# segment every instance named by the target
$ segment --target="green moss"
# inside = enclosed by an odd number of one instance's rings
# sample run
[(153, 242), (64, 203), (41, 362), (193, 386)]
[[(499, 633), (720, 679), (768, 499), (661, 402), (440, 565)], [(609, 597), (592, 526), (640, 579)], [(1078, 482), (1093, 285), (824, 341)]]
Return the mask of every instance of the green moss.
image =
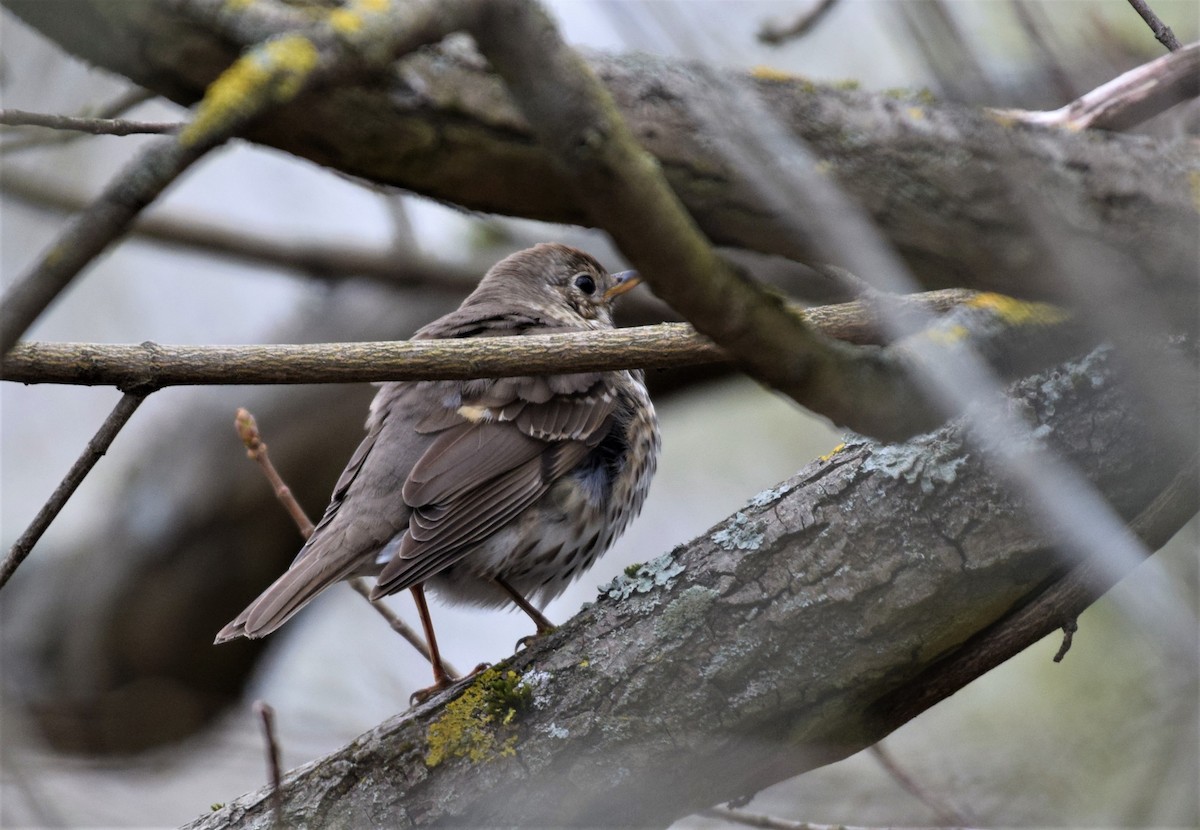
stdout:
[(532, 703), (533, 691), (515, 671), (491, 668), (482, 672), (460, 696), (446, 706), (443, 715), (429, 725), (427, 733), (428, 750), (425, 760), (428, 767), (435, 767), (449, 759), (465, 757), (472, 762), (484, 762), (516, 755), (517, 734), (515, 726), (520, 716)]

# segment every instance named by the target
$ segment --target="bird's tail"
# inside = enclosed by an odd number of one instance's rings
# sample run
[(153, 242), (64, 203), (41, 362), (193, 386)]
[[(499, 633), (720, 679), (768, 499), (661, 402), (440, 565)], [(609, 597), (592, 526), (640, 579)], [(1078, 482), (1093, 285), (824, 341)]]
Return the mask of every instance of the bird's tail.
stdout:
[(352, 575), (355, 563), (351, 560), (340, 563), (340, 567), (330, 568), (330, 563), (318, 561), (323, 557), (309, 555), (299, 559), (240, 614), (217, 634), (215, 643), (220, 644), (240, 637), (253, 638), (263, 637), (280, 627), (319, 593), (331, 584)]

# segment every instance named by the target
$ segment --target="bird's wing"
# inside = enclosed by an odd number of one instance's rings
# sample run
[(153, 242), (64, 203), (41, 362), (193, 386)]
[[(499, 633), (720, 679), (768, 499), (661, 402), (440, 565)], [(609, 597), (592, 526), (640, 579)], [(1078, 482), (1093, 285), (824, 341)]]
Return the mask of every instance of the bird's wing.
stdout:
[(404, 502), (414, 510), (398, 553), (381, 571), (373, 596), (381, 596), (417, 584), (451, 565), (541, 497), (556, 480), (579, 464), (607, 432), (616, 403), (608, 376), (597, 373), (564, 376), (512, 378), (484, 382), (453, 411), (454, 418), (444, 411), (425, 418), (418, 427), (437, 436), (412, 469), (402, 491)]

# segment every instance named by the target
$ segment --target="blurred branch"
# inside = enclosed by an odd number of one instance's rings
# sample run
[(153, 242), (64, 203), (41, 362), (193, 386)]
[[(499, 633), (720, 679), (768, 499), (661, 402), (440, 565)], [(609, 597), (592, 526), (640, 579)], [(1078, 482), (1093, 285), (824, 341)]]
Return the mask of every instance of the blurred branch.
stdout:
[[(293, 100), (319, 82), (327, 82), (341, 75), (360, 75), (388, 65), (398, 55), (439, 39), (461, 23), (445, 4), (414, 5), (397, 14), (402, 25), (364, 25), (355, 12), (344, 10), (342, 16), (327, 15), (317, 27), (308, 26), (274, 38), (268, 34), (272, 26), (305, 19), (287, 7), (259, 8), (267, 4), (234, 8), (219, 0), (194, 0), (187, 4), (193, 14), (235, 35), (251, 37), (250, 48), (208, 87), (194, 117), (173, 140), (153, 144), (109, 184), (102, 195), (63, 232), (51, 248), (27, 274), (5, 292), (0, 325), (0, 356), (6, 354), (29, 326), (82, 269), (130, 227), (137, 214), (200, 157), (246, 127), (261, 114)], [(371, 17), (372, 13), (363, 9), (362, 16)]]
[(73, 131), (96, 135), (126, 136), (136, 134), (164, 134), (177, 132), (184, 126), (177, 122), (146, 122), (107, 118), (72, 116), (38, 113), (12, 109), (0, 109), (0, 124), (7, 126), (30, 126), (60, 130)]
[(88, 444), (81, 455), (30, 524), (13, 545), (0, 566), (0, 590), (6, 584), (91, 470), (108, 449), (117, 435), (144, 400), (144, 393), (125, 393)]
[[(606, 370), (634, 367), (656, 369), (728, 361), (726, 353), (687, 324), (671, 323), (624, 329), (504, 338), (292, 345), (189, 346), (22, 342), (0, 363), (0, 379), (25, 383), (48, 382), (87, 385), (111, 385), (135, 391), (175, 385), (331, 383), (395, 380), (433, 380)], [(887, 342), (885, 317), (889, 326), (911, 326), (931, 313), (948, 315), (933, 329), (914, 335), (921, 342), (974, 346), (1007, 376), (1024, 373), (1082, 347), (1074, 324), (1052, 307), (954, 289), (918, 295), (872, 299), (795, 311), (824, 336), (860, 345)], [(880, 366), (908, 372), (903, 363), (920, 359), (905, 339), (876, 354)]]
[(926, 396), (924, 388), (902, 366), (881, 364), (876, 354), (818, 337), (805, 319), (761, 287), (740, 277), (720, 259), (669, 185), (661, 168), (637, 142), (610, 95), (589, 66), (563, 41), (545, 10), (522, 0), (493, 0), (472, 33), (481, 51), (504, 80), (541, 143), (554, 158), (596, 225), (606, 230), (656, 293), (698, 329), (720, 345), (742, 370), (838, 425), (888, 440), (906, 437), (941, 422), (944, 415)]
[(934, 813), (940, 825), (948, 827), (956, 826), (963, 827), (976, 823), (951, 805), (932, 793), (905, 770), (901, 766), (884, 746), (882, 741), (871, 746), (868, 750), (889, 776), (907, 792), (917, 799)]
[(1017, 122), (1031, 125), (1062, 128), (1070, 130), (1102, 129), (1117, 131), (1129, 129), (1182, 102), (1200, 96), (1200, 42), (1196, 42), (1131, 70), (1056, 110), (1043, 112), (1005, 109), (989, 110), (1005, 123)]
[[(739, 810), (717, 807), (699, 812), (702, 816), (721, 820), (747, 827), (760, 828), (764, 830), (884, 830), (884, 828), (876, 828), (853, 825), (839, 824), (834, 825), (782, 819), (774, 816), (750, 813)], [(934, 827), (898, 827), (889, 825), (887, 830), (968, 830), (965, 826), (941, 825)]]
[[(366, 278), (395, 287), (442, 291), (465, 297), (478, 283), (480, 276), (495, 262), (510, 252), (543, 240), (522, 233), (494, 244), (472, 247), (462, 264), (424, 255), (417, 247), (382, 247), (308, 238), (277, 240), (196, 216), (160, 213), (139, 216), (130, 232), (135, 237), (273, 268), (285, 269), (326, 281)], [(739, 268), (792, 294), (819, 302), (833, 302), (861, 292), (861, 282), (849, 273), (831, 266), (812, 268), (739, 250), (727, 250), (723, 252)], [(0, 179), (0, 193), (35, 208), (74, 213), (87, 207), (89, 199), (51, 179), (8, 168)], [(662, 307), (639, 292), (622, 300), (622, 317), (648, 323), (662, 320)]]
[[(862, 206), (925, 288), (960, 286), (1061, 302), (1058, 286), (1030, 273), (1029, 220), (1008, 193), (1007, 162), (1020, 161), (1045, 204), (1081, 204), (1096, 208), (1082, 222), (1066, 211), (1071, 239), (1099, 237), (1122, 249), (1146, 292), (1174, 311), (1171, 326), (1194, 331), (1195, 210), (1188, 180), (1191, 157), (1185, 145), (1136, 137), (1015, 129), (986, 113), (941, 105), (925, 96), (836, 90), (803, 79), (715, 71), (740, 96), (755, 94), (791, 135), (809, 144), (822, 169)], [(579, 224), (590, 217), (560, 167), (540, 145), (497, 74), (462, 46), (426, 48), (368, 84), (347, 82), (321, 89), (251, 125), (243, 136), (351, 174), (474, 210)], [(715, 243), (819, 263), (819, 239), (794, 233), (770, 205), (714, 152), (694, 112), (729, 109), (730, 101), (685, 63), (651, 56), (588, 56), (588, 62), (607, 86), (638, 140), (654, 157), (701, 230)], [(41, 0), (3, 0), (8, 8), (85, 59), (122, 73), (186, 105), (193, 103), (243, 42), (201, 17), (180, 14), (190, 1), (156, 6), (162, 14), (111, 21), (99, 0), (78, 0), (75, 15), (63, 16)], [(293, 23), (274, 25), (264, 16), (256, 34), (283, 33)], [(171, 43), (172, 48), (129, 51), (128, 43)], [(1113, 203), (1132, 206), (1128, 211), (1111, 212)]]
[[(114, 119), (140, 104), (157, 96), (154, 92), (138, 87), (132, 87), (108, 103), (90, 111), (80, 112), (79, 116), (85, 118)], [(0, 156), (25, 150), (65, 144), (83, 137), (86, 133), (63, 131), (6, 140), (0, 143)], [(5, 171), (5, 176), (10, 175), (11, 171)]]
[(790, 23), (768, 20), (762, 24), (757, 34), (757, 39), (761, 42), (771, 45), (778, 46), (790, 40), (798, 39), (808, 33), (824, 18), (837, 2), (837, 0), (817, 0), (816, 4), (793, 19)]
[(1129, 0), (1130, 4), (1150, 27), (1156, 39), (1165, 46), (1168, 50), (1173, 51), (1180, 49), (1181, 45), (1174, 33), (1149, 7), (1145, 0)]

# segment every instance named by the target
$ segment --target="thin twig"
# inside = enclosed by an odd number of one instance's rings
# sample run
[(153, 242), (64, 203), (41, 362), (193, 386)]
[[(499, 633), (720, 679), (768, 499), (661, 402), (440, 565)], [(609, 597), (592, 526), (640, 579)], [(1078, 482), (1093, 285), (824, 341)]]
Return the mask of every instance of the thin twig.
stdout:
[(96, 135), (126, 136), (136, 134), (174, 134), (184, 125), (178, 122), (148, 122), (106, 118), (73, 116), (39, 113), (13, 109), (0, 109), (0, 125), (9, 126), (28, 126), (60, 130), (73, 131)]
[[(129, 110), (150, 99), (156, 97), (156, 93), (140, 87), (132, 87), (119, 95), (111, 101), (93, 110), (84, 110), (77, 114), (81, 117), (89, 117), (105, 119), (117, 118)], [(62, 145), (83, 138), (87, 133), (65, 131), (53, 131), (0, 142), (0, 154), (8, 154), (35, 148)]]
[(256, 462), (272, 486), (276, 497), (290, 515), (304, 540), (308, 540), (313, 531), (314, 525), (294, 496), (290, 488), (286, 485), (270, 460), (266, 443), (261, 440), (261, 435), (254, 417), (246, 408), (238, 408), (235, 418), (235, 428), (247, 451), (248, 457)]
[[(244, 408), (239, 408), (235, 418), (235, 427), (246, 449), (248, 457), (256, 462), (272, 486), (277, 497), (294, 521), (302, 537), (306, 540), (311, 536), (314, 526), (270, 460), (266, 443), (261, 440), (261, 435), (253, 415)], [(432, 661), (431, 652), (423, 639), (385, 604), (370, 598), (371, 589), (366, 580), (357, 577), (347, 580), (350, 587), (360, 594), (381, 617), (428, 661)], [(448, 672), (457, 675), (457, 671), (443, 660), (442, 665)]]
[(265, 701), (260, 699), (255, 701), (253, 708), (261, 720), (267, 754), (268, 769), (271, 785), (271, 796), (273, 816), (273, 823), (277, 826), (283, 826), (283, 795), (280, 753), (274, 726), (274, 709)]
[(101, 457), (105, 454), (117, 435), (145, 398), (145, 393), (125, 393), (85, 448), (83, 452), (27, 528), (12, 546), (0, 567), (0, 590), (6, 584), (81, 483)]
[(869, 747), (869, 751), (889, 776), (907, 792), (911, 794), (934, 813), (941, 824), (963, 826), (973, 823), (968, 817), (927, 790), (898, 763), (884, 747), (881, 741)]
[(1172, 52), (1181, 49), (1181, 44), (1171, 28), (1164, 23), (1149, 7), (1145, 0), (1129, 0), (1130, 4), (1150, 27), (1156, 39)]
[(820, 0), (816, 5), (802, 13), (790, 23), (782, 23), (776, 20), (765, 21), (761, 26), (756, 37), (760, 42), (776, 46), (801, 37), (809, 32), (823, 19), (838, 0)]

